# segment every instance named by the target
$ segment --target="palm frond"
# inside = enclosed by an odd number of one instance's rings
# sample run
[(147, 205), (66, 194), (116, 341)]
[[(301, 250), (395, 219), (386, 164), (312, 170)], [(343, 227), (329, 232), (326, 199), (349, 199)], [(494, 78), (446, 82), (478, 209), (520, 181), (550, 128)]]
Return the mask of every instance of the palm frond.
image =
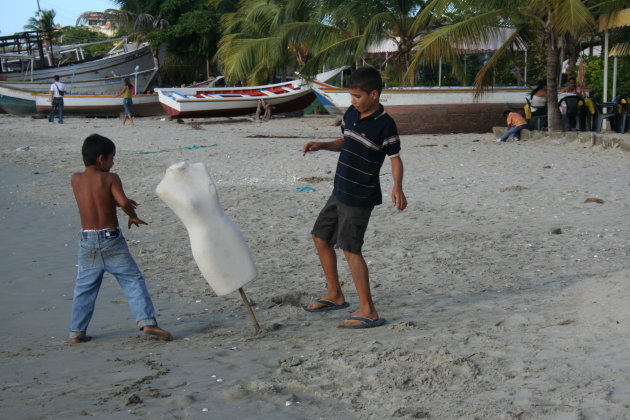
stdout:
[(337, 42), (331, 44), (312, 57), (304, 67), (299, 71), (307, 76), (313, 76), (321, 71), (322, 68), (326, 65), (334, 67), (338, 67), (344, 65), (352, 65), (356, 59), (354, 54), (361, 39), (359, 36), (355, 36), (338, 40)]
[(571, 34), (576, 35), (593, 27), (595, 23), (593, 17), (588, 9), (581, 0), (559, 0), (553, 13), (553, 18), (551, 24), (553, 31), (559, 35)]
[(476, 88), (475, 97), (479, 97), (489, 90), (493, 83), (492, 76), (493, 78), (493, 71), (506, 56), (508, 52), (510, 52), (513, 44), (518, 41), (520, 35), (518, 31), (515, 31), (492, 55), (489, 59), (479, 71), (474, 79), (473, 86)]
[[(478, 45), (496, 37), (499, 33), (502, 22), (501, 18), (504, 14), (504, 10), (494, 10), (494, 11), (478, 15), (461, 22), (439, 28), (427, 35), (421, 38), (412, 54), (411, 61), (406, 74), (407, 81), (412, 79), (421, 60), (426, 64), (433, 66), (437, 65), (442, 59), (451, 64), (455, 70), (461, 68), (461, 62), (459, 56), (458, 49), (466, 45)], [(463, 74), (455, 74), (458, 78), (463, 79)]]

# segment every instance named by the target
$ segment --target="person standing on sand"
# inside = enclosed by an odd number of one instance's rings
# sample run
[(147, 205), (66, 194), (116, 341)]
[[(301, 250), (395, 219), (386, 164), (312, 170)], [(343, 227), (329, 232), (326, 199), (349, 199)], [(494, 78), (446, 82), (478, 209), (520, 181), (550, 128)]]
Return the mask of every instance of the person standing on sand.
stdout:
[(393, 179), (392, 202), (400, 212), (408, 205), (402, 186), (403, 176), (403, 166), (400, 156), (400, 140), (395, 122), (385, 111), (379, 100), (382, 87), (382, 79), (378, 70), (372, 67), (365, 67), (356, 70), (347, 81), (352, 104), (345, 113), (342, 123), (342, 138), (329, 142), (307, 142), (302, 149), (303, 155), (309, 152), (326, 150), (340, 153), (335, 176), (333, 193), (319, 214), (311, 233), (326, 278), (327, 290), (326, 295), (304, 308), (310, 312), (320, 312), (345, 308), (349, 306), (345, 299), (339, 282), (334, 245), (342, 249), (348, 263), (359, 299), (359, 309), (348, 319), (337, 326), (354, 329), (375, 327), (385, 324), (385, 319), (379, 317), (371, 296), (368, 267), (362, 255), (363, 238), (374, 206), (382, 203), (379, 172), (386, 155), (390, 157)]
[(135, 88), (131, 83), (129, 78), (124, 78), (124, 87), (116, 96), (123, 96), (123, 118), (122, 125), (124, 126), (127, 120), (129, 119), (132, 126), (135, 125), (134, 119), (132, 113), (132, 97), (135, 92)]
[(92, 134), (85, 139), (81, 150), (86, 171), (73, 174), (71, 178), (72, 189), (78, 206), (82, 228), (79, 245), (78, 270), (74, 292), (71, 314), (71, 321), (69, 338), (71, 343), (81, 343), (91, 340), (85, 333), (93, 314), (95, 303), (105, 271), (113, 274), (126, 295), (137, 325), (147, 334), (169, 342), (172, 338), (171, 334), (157, 326), (153, 304), (146, 287), (145, 281), (129, 250), (119, 225), (116, 210), (117, 205), (129, 216), (128, 227), (148, 224), (139, 218), (135, 211), (138, 203), (127, 198), (124, 192), (120, 178), (110, 171), (114, 163), (115, 145), (111, 140), (97, 134)]
[(54, 80), (50, 87), (50, 100), (52, 108), (48, 118), (49, 122), (54, 123), (54, 116), (57, 110), (59, 114), (58, 121), (59, 124), (63, 124), (63, 114), (64, 104), (63, 97), (66, 90), (66, 85), (60, 82), (60, 78), (58, 75), (54, 75)]

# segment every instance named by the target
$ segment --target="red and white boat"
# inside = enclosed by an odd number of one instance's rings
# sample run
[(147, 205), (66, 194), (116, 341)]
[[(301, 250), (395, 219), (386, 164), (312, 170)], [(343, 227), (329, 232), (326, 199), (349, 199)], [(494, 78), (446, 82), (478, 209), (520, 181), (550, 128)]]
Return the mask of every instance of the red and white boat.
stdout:
[[(506, 104), (525, 105), (525, 96), (530, 89), (522, 87), (496, 87), (475, 99), (475, 89), (471, 87), (412, 87), (404, 88), (383, 89), (380, 100), (387, 113), (393, 117), (401, 134), (437, 133), (490, 132), (493, 126), (505, 126), (505, 120), (501, 112), (506, 108)], [(331, 104), (343, 113), (351, 104), (351, 99), (347, 89), (337, 87), (315, 80), (311, 85), (324, 105)]]
[(272, 107), (272, 114), (300, 111), (313, 102), (315, 96), (309, 84), (302, 80), (298, 79), (282, 83), (257, 86), (235, 87), (206, 87), (184, 88), (159, 88), (155, 89), (158, 94), (160, 104), (172, 118), (209, 117), (225, 117), (245, 115), (254, 113), (258, 106), (258, 102), (261, 98)]
[[(112, 95), (90, 95), (66, 94), (64, 97), (64, 114), (80, 115), (87, 116), (119, 116), (123, 110), (123, 97)], [(134, 116), (151, 116), (164, 114), (164, 111), (160, 105), (157, 94), (140, 94), (132, 96), (132, 111)], [(35, 94), (36, 111), (39, 113), (49, 113), (52, 108), (49, 94)]]

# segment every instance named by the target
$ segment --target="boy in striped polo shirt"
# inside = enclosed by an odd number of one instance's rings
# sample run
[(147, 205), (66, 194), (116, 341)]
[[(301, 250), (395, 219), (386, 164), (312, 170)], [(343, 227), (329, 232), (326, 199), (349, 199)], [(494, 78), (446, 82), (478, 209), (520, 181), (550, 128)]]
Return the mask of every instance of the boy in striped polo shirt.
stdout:
[(340, 328), (369, 328), (383, 325), (385, 320), (379, 317), (371, 297), (368, 268), (361, 252), (365, 233), (373, 207), (382, 203), (379, 173), (386, 155), (390, 157), (393, 179), (392, 202), (400, 212), (406, 208), (407, 202), (402, 188), (403, 166), (400, 156), (400, 141), (395, 122), (385, 111), (379, 100), (382, 87), (382, 81), (379, 71), (372, 67), (363, 67), (353, 72), (347, 82), (352, 104), (345, 113), (342, 124), (342, 138), (329, 142), (308, 142), (302, 147), (303, 154), (320, 150), (340, 152), (335, 176), (333, 193), (320, 213), (311, 232), (326, 279), (327, 289), (326, 295), (304, 308), (311, 313), (340, 309), (348, 307), (339, 283), (334, 246), (342, 249), (350, 268), (359, 300), (359, 308), (350, 318), (340, 324)]

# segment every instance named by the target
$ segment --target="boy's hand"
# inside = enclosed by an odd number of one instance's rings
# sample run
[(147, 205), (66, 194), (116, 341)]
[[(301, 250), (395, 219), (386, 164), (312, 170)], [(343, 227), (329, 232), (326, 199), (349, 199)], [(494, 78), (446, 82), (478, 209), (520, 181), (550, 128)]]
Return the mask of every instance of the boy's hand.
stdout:
[(320, 143), (318, 142), (308, 142), (302, 147), (303, 156), (308, 152), (315, 151), (319, 151), (321, 148)]
[(407, 201), (404, 192), (400, 189), (394, 189), (392, 192), (392, 202), (394, 205), (398, 210), (399, 211), (404, 211), (407, 206)]
[(130, 204), (131, 204), (134, 209), (137, 208), (138, 204), (136, 201), (129, 199), (128, 200)]
[(137, 217), (132, 218), (131, 216), (128, 221), (128, 228), (130, 229), (132, 225), (132, 224), (138, 227), (139, 227), (140, 224), (147, 225), (149, 224), (145, 222)]

